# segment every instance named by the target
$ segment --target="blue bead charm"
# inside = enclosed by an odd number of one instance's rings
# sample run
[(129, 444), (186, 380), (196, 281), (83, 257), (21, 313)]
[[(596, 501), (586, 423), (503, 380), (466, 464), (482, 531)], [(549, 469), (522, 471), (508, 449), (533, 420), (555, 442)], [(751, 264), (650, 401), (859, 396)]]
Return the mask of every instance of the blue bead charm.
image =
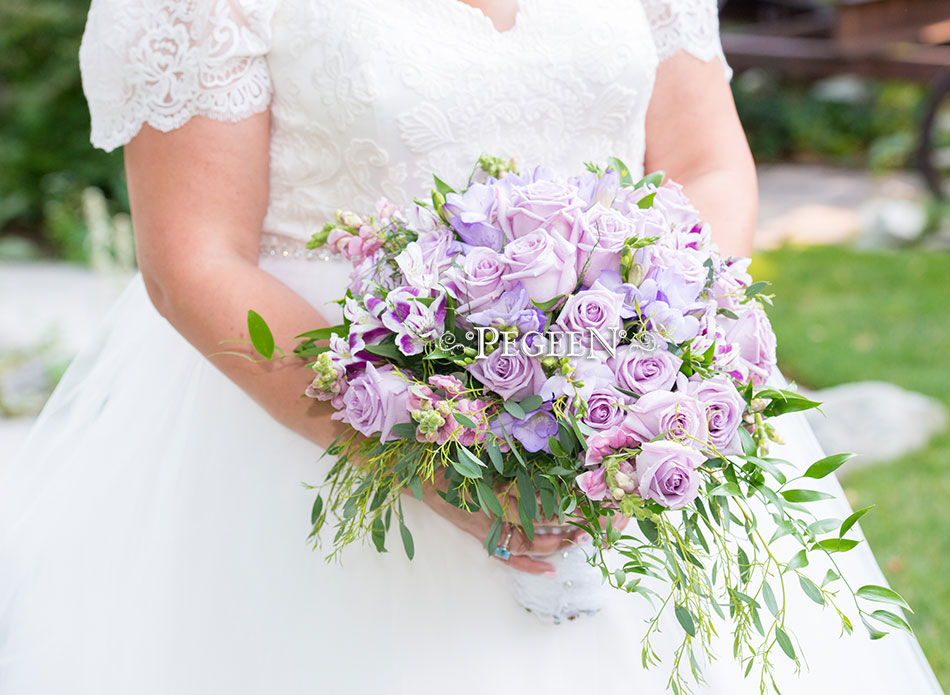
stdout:
[(504, 561), (508, 561), (511, 556), (510, 550), (506, 548), (499, 546), (494, 551), (494, 555), (500, 559)]

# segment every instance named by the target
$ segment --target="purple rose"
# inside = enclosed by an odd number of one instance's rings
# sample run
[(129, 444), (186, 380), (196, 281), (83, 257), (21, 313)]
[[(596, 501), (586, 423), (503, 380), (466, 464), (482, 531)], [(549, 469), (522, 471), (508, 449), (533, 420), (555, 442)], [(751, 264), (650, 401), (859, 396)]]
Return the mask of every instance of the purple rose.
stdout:
[(576, 250), (574, 246), (556, 234), (551, 234), (541, 229), (527, 234), (507, 244), (504, 251), (509, 267), (508, 272), (503, 276), (503, 280), (513, 284), (520, 281), (531, 299), (539, 303), (546, 302), (560, 295), (570, 294), (578, 283), (575, 264)]
[(674, 510), (684, 507), (696, 498), (701, 480), (701, 476), (696, 470), (704, 462), (704, 456), (695, 450), (675, 442), (662, 440), (644, 443), (636, 460), (636, 467), (639, 490), (641, 498), (654, 500), (666, 508)]
[(448, 193), (443, 208), (451, 226), (465, 243), (477, 247), (488, 247), (497, 251), (502, 249), (503, 241), (503, 232), (493, 222), (497, 198), (495, 187), (473, 182), (463, 194)]
[(624, 345), (617, 349), (616, 356), (608, 360), (608, 364), (616, 376), (618, 385), (623, 388), (641, 395), (654, 391), (667, 391), (672, 387), (682, 364), (682, 359), (663, 349), (648, 351), (637, 345)]
[(571, 235), (577, 215), (586, 207), (576, 186), (548, 180), (538, 180), (526, 185), (512, 187), (507, 196), (502, 196), (499, 201), (499, 224), (510, 239), (518, 239), (542, 228), (559, 235), (568, 240), (573, 240)]
[(530, 452), (544, 451), (551, 454), (548, 442), (549, 436), (556, 436), (558, 432), (558, 425), (549, 403), (537, 410), (526, 414), (525, 419), (516, 419), (506, 411), (502, 411), (496, 420), (491, 423), (491, 430), (497, 437), (504, 438), (506, 433), (521, 442), (525, 449)]
[(631, 415), (627, 422), (627, 426), (640, 437), (642, 441), (648, 441), (658, 437), (679, 441), (690, 447), (701, 449), (708, 447), (709, 433), (706, 408), (705, 404), (693, 397), (685, 394), (666, 391), (652, 391), (640, 397), (632, 407)]
[(344, 409), (333, 414), (332, 418), (342, 420), (366, 436), (370, 436), (379, 433), (381, 441), (389, 441), (397, 438), (390, 433), (394, 424), (410, 422), (411, 417), (408, 408), (408, 389), (406, 380), (390, 366), (385, 366), (378, 369), (368, 362), (363, 372), (349, 381), (347, 390), (343, 396)]
[(768, 318), (764, 311), (755, 304), (750, 304), (738, 313), (738, 320), (726, 319), (725, 330), (725, 337), (728, 342), (736, 345), (741, 357), (739, 370), (743, 379), (751, 378), (754, 384), (759, 386), (765, 383), (770, 376), (776, 364), (776, 339)]
[(451, 289), (454, 296), (460, 303), (458, 311), (462, 314), (480, 311), (491, 306), (510, 285), (501, 279), (507, 269), (507, 260), (495, 251), (486, 247), (477, 247), (458, 257), (459, 265), (452, 266), (445, 274), (445, 284)]
[(478, 359), (466, 368), (488, 389), (495, 392), (507, 400), (511, 399), (520, 400), (539, 391), (545, 380), (545, 376), (540, 363), (537, 359), (525, 355), (518, 344), (512, 344), (510, 351), (500, 348), (495, 350), (482, 359)]
[(656, 195), (653, 200), (652, 209), (660, 212), (671, 227), (689, 230), (699, 224), (699, 215), (685, 194), (681, 185), (669, 180), (656, 189)]
[(742, 418), (747, 404), (736, 388), (731, 378), (722, 375), (718, 375), (710, 379), (687, 382), (686, 393), (704, 403), (707, 409), (709, 440), (718, 453), (725, 455), (739, 453), (741, 449), (738, 438), (738, 429), (742, 423)]
[(581, 291), (568, 297), (559, 314), (556, 322), (565, 332), (579, 334), (579, 342), (585, 346), (602, 347), (606, 344), (611, 349), (617, 345), (622, 327), (621, 313), (623, 298), (618, 294), (596, 284), (590, 289)]
[(594, 390), (587, 399), (587, 409), (586, 414), (581, 421), (596, 430), (602, 431), (618, 427), (627, 419), (628, 409), (625, 397), (612, 388), (599, 388)]
[(583, 277), (583, 282), (589, 286), (599, 279), (602, 272), (608, 270), (619, 274), (622, 254), (627, 239), (636, 235), (636, 228), (631, 220), (619, 212), (600, 204), (596, 204), (578, 217), (573, 235), (576, 241), (578, 251), (577, 262), (578, 275)]

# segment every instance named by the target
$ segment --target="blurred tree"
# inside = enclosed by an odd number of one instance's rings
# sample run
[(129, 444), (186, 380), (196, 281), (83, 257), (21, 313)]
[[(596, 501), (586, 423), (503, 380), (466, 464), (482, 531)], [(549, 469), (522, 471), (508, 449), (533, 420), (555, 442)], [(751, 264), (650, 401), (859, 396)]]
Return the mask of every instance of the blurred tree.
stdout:
[(41, 238), (62, 256), (74, 260), (85, 260), (85, 230), (81, 217), (82, 190), (89, 185), (101, 186), (118, 210), (127, 208), (121, 153), (104, 154), (89, 145), (89, 118), (81, 87), (77, 56), (89, 0), (3, 0), (0, 4), (0, 180), (0, 229), (14, 229)]

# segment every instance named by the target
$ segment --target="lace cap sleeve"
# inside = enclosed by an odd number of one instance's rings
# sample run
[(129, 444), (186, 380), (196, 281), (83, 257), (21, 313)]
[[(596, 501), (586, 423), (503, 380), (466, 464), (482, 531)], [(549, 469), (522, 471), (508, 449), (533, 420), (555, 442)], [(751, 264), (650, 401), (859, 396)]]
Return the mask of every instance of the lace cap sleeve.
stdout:
[(719, 57), (724, 68), (727, 80), (732, 78), (732, 71), (726, 61), (720, 42), (717, 0), (641, 0), (651, 29), (659, 60), (664, 60), (683, 50), (706, 62)]
[(79, 55), (82, 81), (91, 116), (91, 143), (107, 152), (127, 143), (146, 123), (162, 131), (175, 130), (196, 114), (233, 122), (263, 111), (270, 103), (272, 87), (265, 58), (271, 43), (270, 22), (278, 0), (92, 0)]

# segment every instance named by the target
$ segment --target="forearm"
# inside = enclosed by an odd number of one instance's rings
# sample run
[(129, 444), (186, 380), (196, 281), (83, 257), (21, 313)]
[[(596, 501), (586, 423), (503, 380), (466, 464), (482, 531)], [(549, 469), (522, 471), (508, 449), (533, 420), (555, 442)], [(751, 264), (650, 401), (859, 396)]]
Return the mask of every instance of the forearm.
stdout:
[(758, 210), (757, 183), (753, 168), (740, 172), (727, 168), (720, 168), (696, 175), (684, 177), (678, 180), (684, 187), (685, 192), (700, 213), (704, 222), (710, 225), (713, 240), (718, 244), (723, 256), (747, 256), (751, 255)]
[[(175, 267), (174, 271), (143, 268), (153, 302), (174, 327), (219, 369), (283, 424), (326, 448), (342, 431), (342, 424), (329, 418), (333, 411), (328, 403), (303, 397), (302, 392), (314, 375), (304, 360), (293, 356), (281, 360), (253, 362), (246, 358), (260, 358), (247, 343), (222, 341), (230, 339), (249, 339), (246, 322), (247, 311), (252, 308), (264, 317), (274, 334), (276, 344), (288, 351), (295, 345), (294, 335), (328, 325), (323, 316), (306, 301), (274, 277), (243, 258), (223, 256), (201, 262), (177, 263), (175, 259), (166, 259), (165, 265)], [(246, 356), (220, 354), (225, 351), (239, 353)]]

